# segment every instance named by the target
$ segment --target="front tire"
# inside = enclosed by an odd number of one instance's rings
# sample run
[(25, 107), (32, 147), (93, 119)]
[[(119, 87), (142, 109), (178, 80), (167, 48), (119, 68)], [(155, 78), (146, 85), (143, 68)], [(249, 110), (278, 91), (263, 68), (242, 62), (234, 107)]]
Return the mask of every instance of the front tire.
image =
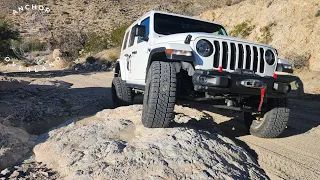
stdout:
[(174, 119), (174, 108), (176, 96), (176, 83), (177, 81), (175, 68), (173, 64), (168, 62), (154, 61), (150, 66), (148, 71), (147, 78), (144, 95), (143, 104), (142, 118), (142, 122), (145, 127), (152, 128), (163, 128), (168, 127), (170, 122)]
[[(257, 119), (252, 116), (251, 114), (245, 113), (244, 119), (245, 117), (246, 126), (250, 126), (250, 133), (255, 136), (265, 138), (275, 138), (279, 136), (285, 129), (287, 125), (289, 117), (289, 112), (287, 99), (269, 99), (269, 101), (267, 105), (270, 107), (269, 111), (265, 112), (262, 119)], [(250, 118), (254, 118), (254, 119), (250, 119)]]

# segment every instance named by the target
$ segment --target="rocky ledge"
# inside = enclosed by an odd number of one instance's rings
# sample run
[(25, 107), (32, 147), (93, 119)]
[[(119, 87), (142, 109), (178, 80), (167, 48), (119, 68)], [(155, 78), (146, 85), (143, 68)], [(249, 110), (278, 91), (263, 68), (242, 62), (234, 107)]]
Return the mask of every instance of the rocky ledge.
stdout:
[(170, 128), (160, 129), (152, 129), (144, 128), (140, 121), (142, 105), (134, 105), (132, 106), (104, 110), (91, 117), (76, 121), (70, 121), (40, 136), (34, 149), (35, 159), (38, 162), (42, 162), (54, 170), (67, 179), (184, 179), (268, 179), (265, 173), (245, 150), (237, 145), (229, 139), (221, 135), (215, 127), (212, 119), (201, 112), (193, 109), (180, 106), (176, 106), (175, 122)]

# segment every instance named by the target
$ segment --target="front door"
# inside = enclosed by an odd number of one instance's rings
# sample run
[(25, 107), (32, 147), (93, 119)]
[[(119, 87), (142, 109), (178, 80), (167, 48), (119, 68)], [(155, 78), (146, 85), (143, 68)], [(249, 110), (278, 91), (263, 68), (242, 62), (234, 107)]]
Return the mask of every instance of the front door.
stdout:
[[(142, 40), (141, 36), (140, 38), (139, 36), (137, 39), (136, 46), (135, 44), (133, 49), (132, 47), (132, 52), (131, 62), (132, 70), (134, 75), (134, 79), (141, 81), (144, 83), (144, 81), (146, 74), (146, 69), (149, 56), (148, 45), (149, 47), (148, 41)], [(146, 37), (149, 37), (150, 19), (150, 17), (148, 17), (141, 21), (140, 25), (142, 25), (146, 27)]]

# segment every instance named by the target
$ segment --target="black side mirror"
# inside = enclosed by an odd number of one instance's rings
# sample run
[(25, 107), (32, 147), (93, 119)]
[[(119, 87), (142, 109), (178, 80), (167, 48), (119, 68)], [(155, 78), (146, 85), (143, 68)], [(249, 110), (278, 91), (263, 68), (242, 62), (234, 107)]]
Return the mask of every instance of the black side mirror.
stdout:
[(147, 41), (148, 39), (146, 36), (146, 27), (142, 25), (136, 25), (134, 29), (135, 36), (137, 37), (141, 37), (142, 40)]

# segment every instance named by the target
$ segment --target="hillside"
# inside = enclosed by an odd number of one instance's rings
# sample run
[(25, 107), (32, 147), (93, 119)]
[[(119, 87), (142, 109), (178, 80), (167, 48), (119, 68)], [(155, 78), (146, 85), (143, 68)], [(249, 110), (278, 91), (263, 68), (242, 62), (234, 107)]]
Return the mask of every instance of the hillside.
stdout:
[(220, 22), (227, 27), (228, 31), (232, 35), (251, 40), (269, 44), (276, 48), (279, 52), (280, 57), (288, 59), (294, 63), (296, 67), (309, 66), (311, 70), (320, 71), (320, 53), (319, 49), (320, 45), (320, 2), (317, 0), (310, 0), (306, 1), (300, 0), (283, 0), (279, 1), (269, 0), (247, 0), (232, 6), (204, 12), (200, 17), (208, 20)]
[[(134, 0), (132, 1), (122, 0), (52, 0), (43, 1), (35, 0), (31, 1), (17, 0), (12, 1), (6, 1), (0, 2), (1, 8), (0, 16), (5, 16), (9, 21), (13, 22), (15, 28), (19, 29), (21, 36), (27, 38), (31, 35), (37, 34), (36, 32), (46, 31), (41, 35), (42, 40), (49, 41), (53, 49), (60, 49), (75, 58), (79, 54), (73, 51), (80, 51), (84, 49), (88, 51), (97, 51), (119, 45), (119, 42), (111, 44), (106, 40), (110, 32), (115, 29), (129, 24), (145, 13), (151, 10), (160, 10), (193, 16), (198, 15), (207, 10), (231, 5), (239, 1), (225, 0), (172, 0), (165, 1), (157, 0), (153, 1), (141, 0)], [(31, 12), (26, 11), (13, 15), (13, 10), (18, 11), (18, 7), (28, 5), (42, 5), (51, 10), (49, 13), (41, 13), (41, 20), (44, 23), (31, 24), (35, 22), (31, 20), (32, 14)], [(120, 29), (114, 36), (121, 39), (122, 34)]]

